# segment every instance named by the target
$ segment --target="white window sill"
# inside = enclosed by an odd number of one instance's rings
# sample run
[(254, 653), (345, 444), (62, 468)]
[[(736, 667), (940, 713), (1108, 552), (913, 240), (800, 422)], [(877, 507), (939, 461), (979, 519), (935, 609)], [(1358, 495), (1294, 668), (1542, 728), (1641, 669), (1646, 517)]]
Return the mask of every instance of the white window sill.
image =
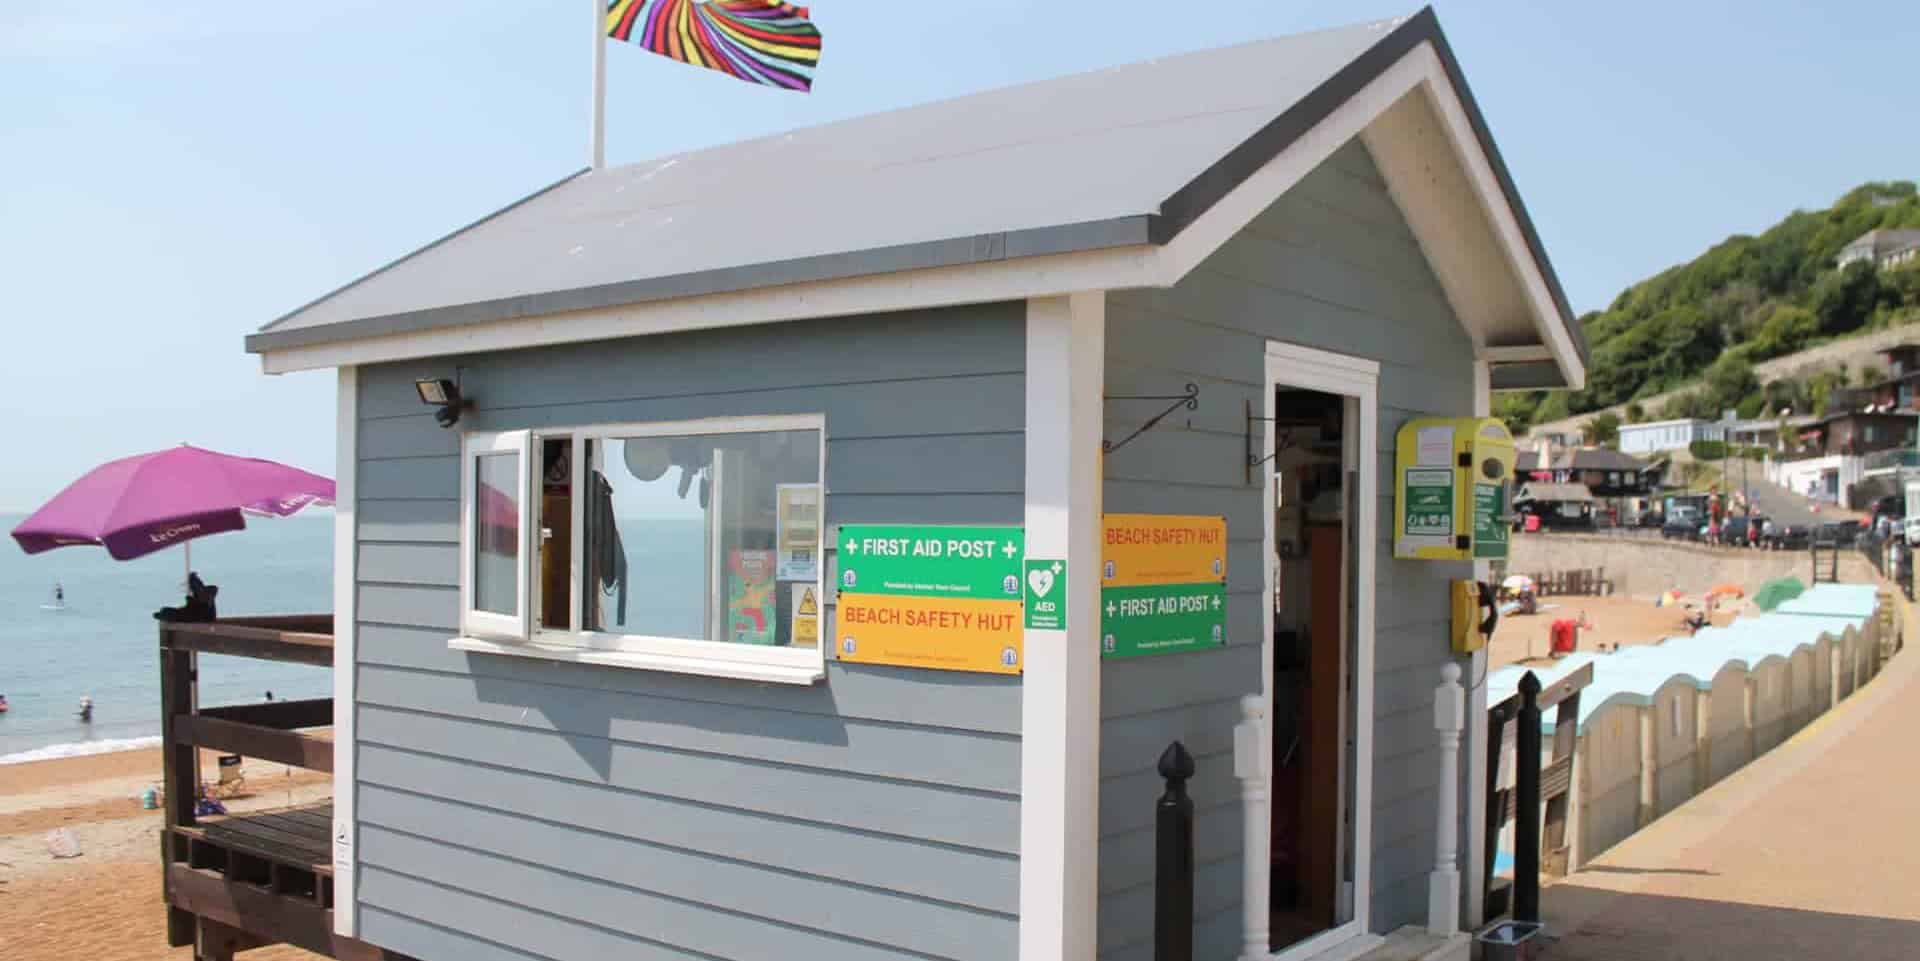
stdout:
[(629, 669), (658, 671), (717, 677), (739, 680), (796, 685), (812, 685), (825, 679), (822, 665), (801, 667), (734, 660), (594, 649), (527, 642), (504, 642), (461, 636), (447, 641), (450, 650)]

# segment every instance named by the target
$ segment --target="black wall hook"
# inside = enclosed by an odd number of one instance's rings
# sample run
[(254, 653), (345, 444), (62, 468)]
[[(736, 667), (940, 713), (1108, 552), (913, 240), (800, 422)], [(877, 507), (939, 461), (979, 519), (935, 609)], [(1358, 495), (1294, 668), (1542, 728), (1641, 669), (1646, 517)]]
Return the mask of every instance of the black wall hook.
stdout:
[[(1183, 393), (1176, 395), (1110, 395), (1102, 398), (1107, 401), (1174, 401), (1171, 405), (1145, 422), (1142, 426), (1117, 441), (1103, 441), (1102, 450), (1106, 453), (1113, 453), (1156, 425), (1175, 411), (1183, 407), (1190, 411), (1197, 410), (1199, 402), (1199, 387), (1194, 383), (1188, 382)], [(1191, 427), (1190, 419), (1187, 426)]]

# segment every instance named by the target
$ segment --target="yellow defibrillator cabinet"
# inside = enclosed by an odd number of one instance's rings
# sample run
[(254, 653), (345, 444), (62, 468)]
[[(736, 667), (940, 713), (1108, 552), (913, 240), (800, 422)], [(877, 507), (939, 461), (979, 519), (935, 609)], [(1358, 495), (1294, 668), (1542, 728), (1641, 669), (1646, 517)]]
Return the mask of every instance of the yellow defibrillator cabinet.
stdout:
[(1422, 418), (1410, 421), (1397, 432), (1394, 487), (1394, 557), (1405, 559), (1446, 560), (1496, 560), (1507, 558), (1515, 445), (1505, 425), (1497, 418)]

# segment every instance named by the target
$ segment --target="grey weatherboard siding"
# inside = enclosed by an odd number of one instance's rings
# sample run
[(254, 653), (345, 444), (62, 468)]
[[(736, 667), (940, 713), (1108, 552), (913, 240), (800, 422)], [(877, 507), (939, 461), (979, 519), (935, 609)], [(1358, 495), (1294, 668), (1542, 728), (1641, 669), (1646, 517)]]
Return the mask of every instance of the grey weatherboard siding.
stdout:
[[(1196, 757), (1196, 957), (1234, 957), (1241, 932), (1242, 823), (1230, 748), (1238, 697), (1261, 689), (1263, 489), (1242, 480), (1244, 401), (1260, 409), (1268, 338), (1380, 361), (1374, 737), (1372, 927), (1376, 932), (1425, 920), (1426, 878), (1433, 861), (1437, 758), (1430, 704), (1447, 652), (1448, 580), (1472, 575), (1470, 564), (1394, 561), (1391, 552), (1393, 443), (1400, 424), (1420, 415), (1464, 416), (1472, 412), (1472, 349), (1364, 146), (1350, 142), (1172, 289), (1112, 292), (1107, 299), (1107, 393), (1175, 394), (1190, 380), (1202, 391), (1191, 429), (1157, 428), (1105, 459), (1105, 511), (1225, 515), (1229, 533), (1229, 644), (1217, 651), (1104, 662), (1102, 692), (1099, 954), (1104, 960), (1145, 961), (1151, 958), (1152, 810), (1161, 785), (1152, 772), (1159, 751), (1181, 738)], [(1123, 436), (1156, 410), (1151, 404), (1113, 402), (1106, 405), (1107, 436)]]
[(473, 431), (754, 414), (824, 413), (827, 432), (827, 522), (1021, 523), (1023, 515), (1024, 304), (996, 304), (620, 340), (362, 368), (360, 380), (357, 699), (361, 937), (420, 959), (678, 958), (1005, 959), (1017, 956), (1020, 688), (1017, 678), (830, 663), (826, 682), (806, 688), (454, 652), (445, 647), (458, 622), (458, 432), (439, 429), (413, 392), (416, 376), (450, 376), (457, 364), (477, 406), (462, 422)]

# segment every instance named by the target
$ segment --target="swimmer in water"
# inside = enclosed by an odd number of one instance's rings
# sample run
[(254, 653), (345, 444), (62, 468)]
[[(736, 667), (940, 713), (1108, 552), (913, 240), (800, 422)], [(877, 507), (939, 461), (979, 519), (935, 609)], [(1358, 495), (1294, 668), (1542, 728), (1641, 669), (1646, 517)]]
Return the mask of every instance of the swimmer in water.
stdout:
[(80, 721), (90, 724), (93, 712), (93, 703), (90, 697), (83, 696), (80, 700), (77, 715)]

